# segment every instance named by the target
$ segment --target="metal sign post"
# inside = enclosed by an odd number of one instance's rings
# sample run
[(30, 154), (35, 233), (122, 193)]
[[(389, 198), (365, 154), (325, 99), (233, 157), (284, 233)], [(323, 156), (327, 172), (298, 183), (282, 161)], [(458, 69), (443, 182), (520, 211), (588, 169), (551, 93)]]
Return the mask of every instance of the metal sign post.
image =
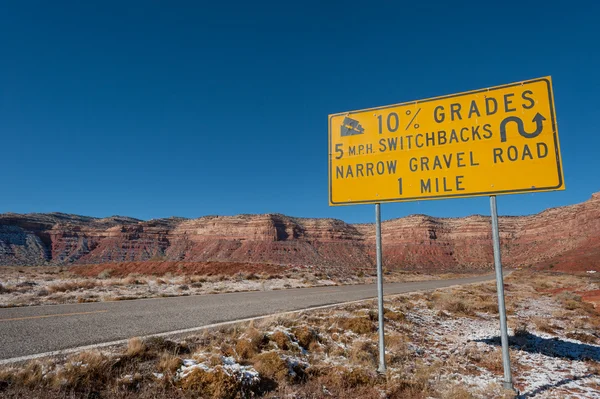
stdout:
[(503, 276), (501, 260), (497, 207), (496, 202), (496, 196), (490, 196), (491, 217), (492, 223), (493, 247), (498, 300), (500, 323), (503, 368), (504, 370), (504, 379), (503, 384), (504, 388), (514, 390), (512, 378), (508, 342), (507, 322), (505, 305)]
[(381, 224), (380, 203), (375, 203), (376, 221), (376, 251), (377, 273), (378, 303), (378, 320), (379, 342), (379, 365), (378, 372), (382, 373), (386, 373), (385, 354), (384, 327), (384, 315), (383, 292), (382, 252), (381, 235)]

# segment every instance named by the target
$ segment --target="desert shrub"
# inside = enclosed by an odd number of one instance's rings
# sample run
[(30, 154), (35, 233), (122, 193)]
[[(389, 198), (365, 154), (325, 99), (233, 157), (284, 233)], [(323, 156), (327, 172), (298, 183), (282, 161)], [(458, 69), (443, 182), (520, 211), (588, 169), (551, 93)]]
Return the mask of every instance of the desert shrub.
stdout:
[[(387, 352), (386, 357), (386, 362), (391, 365), (401, 365), (407, 363), (405, 362), (414, 356), (414, 355), (409, 349), (406, 338), (400, 335), (392, 334), (386, 334), (385, 340)], [(376, 356), (378, 356), (378, 352), (376, 352)]]
[(491, 314), (498, 314), (499, 312), (498, 302), (493, 298), (481, 296), (479, 297), (481, 301), (482, 302), (479, 302), (475, 305), (478, 311)]
[(341, 328), (345, 330), (349, 330), (357, 334), (367, 334), (376, 331), (376, 327), (374, 323), (367, 318), (361, 317), (353, 317), (341, 319), (338, 323)]
[(448, 312), (460, 315), (471, 316), (475, 315), (475, 308), (473, 303), (468, 299), (460, 295), (453, 294), (449, 293), (446, 293), (436, 298), (434, 296), (434, 301), (436, 306)]
[(375, 373), (361, 368), (349, 369), (342, 367), (337, 367), (330, 370), (323, 376), (322, 381), (327, 385), (344, 389), (354, 389), (363, 386), (373, 386), (377, 381), (377, 376)]
[(221, 368), (217, 368), (212, 371), (206, 371), (202, 369), (195, 369), (185, 378), (179, 382), (179, 386), (184, 390), (191, 391), (202, 397), (220, 399), (234, 399), (237, 395), (241, 384), (237, 381), (236, 377), (227, 373)]
[(48, 383), (44, 379), (44, 366), (38, 359), (30, 362), (19, 368), (8, 368), (0, 370), (0, 381), (6, 384), (12, 384), (29, 388), (34, 388), (46, 385)]
[(352, 364), (366, 366), (370, 368), (376, 367), (378, 363), (378, 349), (374, 342), (366, 341), (355, 341), (352, 346), (348, 357)]
[(236, 343), (235, 347), (235, 351), (240, 358), (244, 359), (248, 359), (252, 357), (258, 353), (258, 349), (252, 344), (250, 340), (246, 339), (241, 339)]
[(118, 387), (127, 390), (137, 390), (144, 379), (141, 373), (137, 372), (132, 375), (126, 375), (122, 377), (116, 379), (116, 383)]
[(538, 330), (544, 332), (549, 333), (553, 333), (555, 332), (555, 328), (552, 324), (548, 318), (538, 317), (537, 317), (533, 319), (533, 322)]
[(122, 281), (126, 285), (142, 285), (147, 284), (147, 281), (137, 274), (130, 274), (129, 276)]
[(96, 276), (100, 279), (106, 279), (110, 278), (114, 271), (113, 269), (105, 269), (103, 270)]
[(473, 360), (478, 360), (479, 366), (483, 367), (496, 374), (499, 374), (503, 372), (503, 362), (501, 350), (494, 350), (478, 358), (473, 358)]
[(270, 335), (269, 339), (275, 343), (279, 349), (284, 350), (288, 350), (290, 341), (287, 335), (281, 331), (278, 330), (274, 332), (274, 333)]
[(96, 287), (97, 285), (96, 281), (86, 280), (81, 281), (68, 281), (51, 285), (47, 287), (48, 292), (52, 293), (61, 292), (65, 292), (74, 291), (80, 289), (90, 289)]
[(566, 334), (567, 339), (568, 338), (573, 339), (586, 343), (590, 343), (594, 344), (597, 342), (597, 338), (593, 335), (583, 332), (570, 332)]
[(283, 381), (288, 377), (289, 369), (286, 361), (281, 358), (276, 352), (270, 351), (271, 352), (266, 352), (256, 355), (253, 359), (254, 368), (258, 371), (261, 377), (265, 377), (279, 382)]
[(468, 389), (461, 385), (452, 385), (449, 389), (445, 389), (441, 392), (441, 399), (474, 399), (475, 397)]
[(147, 350), (145, 343), (138, 337), (133, 338), (129, 339), (125, 355), (129, 357), (139, 357), (145, 354)]
[(528, 327), (526, 323), (521, 323), (517, 325), (514, 330), (514, 337), (527, 337), (529, 334)]
[(306, 349), (308, 349), (311, 343), (317, 340), (318, 336), (317, 332), (313, 329), (306, 326), (303, 326), (292, 329), (292, 332), (296, 338), (300, 346)]
[(167, 353), (163, 353), (160, 357), (157, 366), (158, 371), (162, 373), (167, 374), (174, 375), (179, 368), (183, 363), (180, 357)]
[(187, 354), (191, 352), (189, 345), (185, 341), (177, 342), (160, 337), (151, 337), (144, 341), (148, 351), (153, 352), (167, 352), (174, 355)]
[(105, 386), (111, 377), (113, 376), (110, 358), (97, 351), (90, 351), (81, 353), (71, 357), (65, 364), (56, 374), (55, 384), (63, 388), (79, 391), (100, 389)]
[(349, 387), (353, 388), (364, 385), (374, 385), (376, 381), (376, 377), (371, 373), (365, 370), (361, 369), (355, 369), (343, 374), (345, 385)]
[(249, 359), (255, 355), (260, 352), (261, 348), (267, 343), (268, 343), (268, 339), (265, 334), (262, 333), (252, 326), (249, 326), (243, 335), (239, 339), (236, 343), (235, 348), (236, 353), (243, 359)]
[(38, 285), (38, 284), (32, 281), (24, 281), (17, 284), (16, 287), (21, 288), (30, 289), (33, 287)]
[(562, 293), (557, 297), (561, 302), (564, 308), (568, 310), (574, 310), (579, 308), (581, 304), (581, 297), (570, 293), (565, 292), (563, 293)]
[(0, 283), (0, 294), (9, 293), (15, 292), (16, 290), (17, 289), (13, 287), (9, 287)]
[(386, 308), (384, 308), (384, 317), (388, 320), (397, 321), (401, 321), (405, 320), (405, 314), (400, 311), (396, 311)]

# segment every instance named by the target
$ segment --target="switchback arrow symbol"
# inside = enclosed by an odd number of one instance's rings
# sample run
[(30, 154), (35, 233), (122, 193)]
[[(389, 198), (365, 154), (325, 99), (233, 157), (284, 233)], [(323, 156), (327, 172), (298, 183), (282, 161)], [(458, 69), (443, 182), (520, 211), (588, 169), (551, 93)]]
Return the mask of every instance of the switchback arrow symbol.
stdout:
[(518, 127), (519, 134), (526, 138), (534, 138), (538, 136), (542, 132), (543, 128), (543, 121), (547, 119), (539, 113), (536, 113), (532, 121), (536, 123), (536, 130), (531, 133), (525, 131), (523, 120), (518, 117), (514, 116), (507, 117), (501, 122), (500, 127), (501, 142), (506, 142), (506, 125), (510, 122), (516, 122)]

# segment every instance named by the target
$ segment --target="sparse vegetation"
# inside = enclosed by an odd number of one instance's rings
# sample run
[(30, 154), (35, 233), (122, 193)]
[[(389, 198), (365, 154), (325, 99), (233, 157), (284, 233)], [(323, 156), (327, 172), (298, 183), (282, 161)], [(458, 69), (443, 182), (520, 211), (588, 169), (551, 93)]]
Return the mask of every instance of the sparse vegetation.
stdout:
[(48, 293), (67, 292), (74, 291), (82, 289), (89, 289), (93, 288), (98, 284), (94, 281), (88, 280), (81, 281), (70, 281), (53, 284), (49, 285), (47, 289)]
[[(310, 270), (272, 265), (223, 263), (218, 265), (178, 262), (147, 262), (142, 265), (134, 263), (115, 264), (110, 267), (103, 265), (60, 267), (30, 267), (26, 268), (2, 267), (0, 271), (0, 307), (109, 301), (157, 297), (164, 297), (247, 291), (263, 291), (303, 287), (369, 283), (374, 282), (374, 275), (362, 273), (360, 277), (352, 273), (327, 274), (316, 268)], [(455, 278), (461, 275), (437, 275), (404, 272), (394, 273), (387, 277), (387, 281), (416, 281), (443, 278)]]
[[(490, 283), (387, 298), (385, 305), (387, 360), (389, 369), (386, 377), (378, 376), (377, 313), (372, 301), (333, 308), (302, 312), (293, 316), (274, 316), (246, 325), (232, 325), (190, 336), (178, 341), (163, 338), (131, 339), (125, 347), (82, 353), (62, 358), (37, 360), (20, 365), (0, 367), (0, 396), (14, 397), (75, 398), (251, 398), (378, 398), (449, 398), (506, 399), (512, 396), (498, 384), (502, 376), (502, 360), (497, 333), (497, 314), (488, 308), (494, 300), (494, 283)], [(571, 289), (565, 290), (551, 277), (543, 284), (543, 276), (537, 275), (532, 280), (514, 272), (507, 280), (507, 305), (514, 310), (509, 314), (511, 357), (515, 381), (520, 390), (525, 393), (543, 389), (552, 394), (546, 397), (565, 397), (567, 386), (544, 387), (529, 377), (542, 373), (554, 373), (551, 378), (579, 380), (584, 391), (600, 384), (600, 346), (595, 347), (599, 313), (585, 304), (583, 288), (597, 289), (593, 280), (570, 279)], [(552, 317), (551, 312), (564, 312), (564, 317)]]

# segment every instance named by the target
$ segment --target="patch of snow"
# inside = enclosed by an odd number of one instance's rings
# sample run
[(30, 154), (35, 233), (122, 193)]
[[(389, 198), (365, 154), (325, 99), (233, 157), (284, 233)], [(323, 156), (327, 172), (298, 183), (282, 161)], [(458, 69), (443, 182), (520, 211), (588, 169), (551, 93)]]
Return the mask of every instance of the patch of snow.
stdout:
[(198, 362), (193, 359), (183, 359), (183, 364), (176, 373), (174, 380), (179, 381), (186, 378), (195, 370), (199, 369), (208, 372), (213, 373), (219, 370), (230, 376), (234, 376), (238, 381), (245, 385), (250, 385), (258, 383), (260, 379), (259, 373), (251, 366), (243, 366), (236, 362), (233, 357), (221, 357), (222, 364), (215, 367), (212, 367), (203, 362)]

